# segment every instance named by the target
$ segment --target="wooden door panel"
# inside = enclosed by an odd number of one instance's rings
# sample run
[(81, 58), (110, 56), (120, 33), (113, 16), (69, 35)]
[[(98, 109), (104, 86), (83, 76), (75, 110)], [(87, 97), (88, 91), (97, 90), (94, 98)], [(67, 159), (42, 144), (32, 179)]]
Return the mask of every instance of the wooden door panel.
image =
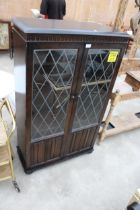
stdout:
[(32, 143), (31, 146), (31, 164), (34, 165), (38, 165), (44, 163), (46, 163), (52, 160), (52, 161), (56, 159), (60, 159), (61, 157), (61, 151), (63, 139), (63, 136), (59, 136), (59, 137), (49, 139), (40, 141), (41, 142)]
[(68, 154), (74, 153), (80, 151), (78, 152), (85, 150), (86, 150), (92, 147), (92, 143), (94, 140), (94, 136), (96, 128), (97, 127), (86, 129), (84, 129), (80, 131), (74, 132), (70, 134), (69, 139), (67, 142), (65, 150), (65, 154), (70, 155)]

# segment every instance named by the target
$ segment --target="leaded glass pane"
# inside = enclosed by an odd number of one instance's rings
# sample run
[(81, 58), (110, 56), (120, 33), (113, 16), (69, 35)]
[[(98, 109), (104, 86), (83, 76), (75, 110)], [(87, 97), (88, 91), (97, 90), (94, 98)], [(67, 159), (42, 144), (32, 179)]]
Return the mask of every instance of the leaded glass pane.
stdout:
[(64, 125), (66, 117), (66, 110), (69, 99), (69, 95), (75, 68), (77, 55), (77, 49), (50, 49), (46, 50), (34, 50), (33, 59), (33, 82), (32, 111), (32, 140), (34, 141), (40, 138), (42, 138), (55, 135), (56, 134), (64, 132)]
[[(76, 111), (73, 126), (73, 130), (75, 130), (91, 126), (98, 123), (100, 115), (102, 110), (108, 93), (111, 80), (114, 72), (115, 66), (118, 56), (119, 50), (114, 50), (94, 49), (89, 49), (86, 64), (83, 80), (79, 97)], [(111, 58), (112, 60), (114, 62), (111, 62)]]

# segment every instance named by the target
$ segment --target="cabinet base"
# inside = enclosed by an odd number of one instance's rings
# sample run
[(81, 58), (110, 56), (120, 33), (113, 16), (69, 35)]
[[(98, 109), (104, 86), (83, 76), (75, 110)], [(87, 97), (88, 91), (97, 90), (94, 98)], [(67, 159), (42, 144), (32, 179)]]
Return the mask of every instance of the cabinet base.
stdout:
[(17, 151), (21, 162), (25, 173), (27, 174), (31, 174), (35, 171), (44, 167), (47, 166), (60, 162), (65, 161), (72, 158), (73, 157), (79, 156), (79, 155), (88, 153), (89, 154), (93, 152), (94, 151), (93, 147), (86, 149), (82, 151), (77, 152), (70, 154), (67, 155), (58, 159), (54, 159), (49, 161), (48, 162), (39, 164), (32, 166), (29, 168), (26, 167), (26, 163), (23, 156), (21, 151), (19, 147), (17, 145)]

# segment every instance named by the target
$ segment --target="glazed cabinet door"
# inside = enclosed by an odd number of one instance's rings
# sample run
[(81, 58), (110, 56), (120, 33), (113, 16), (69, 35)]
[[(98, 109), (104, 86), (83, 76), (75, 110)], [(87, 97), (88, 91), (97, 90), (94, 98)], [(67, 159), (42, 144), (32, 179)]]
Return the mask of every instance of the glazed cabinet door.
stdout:
[(66, 121), (68, 117), (67, 111), (70, 98), (70, 94), (74, 76), (76, 71), (79, 67), (82, 56), (83, 51), (81, 45), (77, 44), (67, 44), (61, 43), (57, 44), (53, 43), (49, 44), (40, 44), (39, 47), (35, 44), (30, 48), (33, 49), (32, 76), (32, 88), (31, 92), (32, 96), (31, 107), (31, 139), (32, 143), (40, 140), (49, 139), (60, 136), (64, 136), (64, 129)]
[(116, 46), (115, 48), (111, 46), (102, 45), (91, 45), (89, 49), (87, 49), (85, 44), (85, 52), (84, 56), (85, 60), (81, 68), (81, 73), (82, 77), (79, 81), (78, 91), (75, 97), (76, 103), (73, 107), (73, 111), (75, 114), (73, 118), (71, 133), (70, 137), (67, 137), (68, 140), (65, 149), (65, 155), (72, 152), (81, 151), (90, 148), (92, 148), (99, 128), (99, 126), (106, 108), (109, 97), (109, 93), (111, 92), (115, 79), (115, 75), (117, 74), (117, 70), (121, 53), (120, 52), (120, 46)]
[(81, 89), (78, 96), (78, 102), (75, 114), (75, 116), (73, 124), (73, 131), (81, 129), (86, 128), (92, 127), (98, 125), (102, 111), (104, 108), (105, 103), (108, 97), (107, 97), (109, 92), (112, 79), (115, 72), (115, 69), (117, 62), (120, 50), (118, 49), (92, 49), (92, 48), (88, 50), (84, 72), (81, 87)]

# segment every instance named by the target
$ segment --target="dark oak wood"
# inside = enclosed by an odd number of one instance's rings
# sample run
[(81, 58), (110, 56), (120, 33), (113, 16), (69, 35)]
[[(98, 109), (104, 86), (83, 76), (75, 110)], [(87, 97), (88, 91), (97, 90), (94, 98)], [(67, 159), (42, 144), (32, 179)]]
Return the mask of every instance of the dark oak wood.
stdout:
[[(54, 163), (71, 157), (80, 154), (93, 151), (93, 149), (97, 134), (113, 87), (128, 41), (128, 36), (122, 33), (102, 32), (103, 31), (91, 32), (94, 28), (94, 23), (91, 31), (86, 25), (86, 23), (81, 23), (79, 29), (75, 29), (70, 33), (67, 32), (70, 31), (69, 25), (67, 26), (65, 21), (60, 22), (57, 27), (57, 31), (53, 28), (49, 28), (56, 23), (54, 22), (47, 22), (45, 27), (49, 26), (48, 30), (41, 25), (38, 29), (45, 30), (46, 31), (37, 32), (36, 25), (42, 24), (40, 20), (37, 23), (33, 21), (33, 28), (29, 27), (33, 20), (26, 25), (27, 20), (15, 19), (13, 28), (14, 46), (14, 53), (15, 69), (17, 73), (15, 76), (17, 84), (16, 93), (16, 104), (17, 108), (16, 112), (17, 120), (18, 146), (18, 152), (22, 163), (26, 172), (29, 173), (40, 167)], [(49, 131), (50, 127), (43, 127), (44, 136), (41, 132), (42, 126), (41, 128), (39, 123), (33, 132), (33, 125), (34, 101), (35, 99), (33, 95), (34, 88), (33, 85), (36, 85), (34, 69), (38, 61), (34, 61), (34, 52), (43, 52), (49, 50), (50, 53), (54, 50), (66, 49), (65, 50), (73, 49), (77, 52), (74, 69), (69, 87), (65, 86), (68, 95), (67, 104), (65, 116), (63, 128), (62, 130), (49, 134), (45, 134)], [(89, 68), (88, 65), (89, 59), (96, 59), (96, 56), (101, 59), (99, 65), (102, 66), (102, 72), (101, 77), (105, 76), (105, 71), (111, 71), (111, 76), (106, 74), (105, 78), (109, 77), (109, 80), (100, 81), (100, 74), (98, 79), (96, 78), (97, 74), (91, 87), (83, 81), (86, 76), (85, 71)], [(52, 114), (50, 119), (49, 114), (45, 115), (46, 110), (44, 110), (44, 117), (38, 108), (36, 112), (36, 116), (40, 117), (44, 123), (43, 126), (47, 126), (45, 125), (47, 119), (50, 125), (56, 119), (55, 110), (49, 110)], [(85, 117), (88, 112), (87, 124), (83, 124), (77, 126), (76, 116), (80, 117), (83, 111), (78, 115), (79, 109), (79, 103), (84, 106), (85, 112), (83, 118), (77, 118), (86, 121)], [(90, 106), (89, 102), (85, 102), (84, 100), (86, 96), (95, 97), (96, 101), (91, 101), (92, 108), (96, 110), (94, 115), (90, 118), (90, 111), (87, 110)], [(49, 109), (53, 108), (55, 102), (54, 99), (45, 95), (42, 95), (45, 105), (47, 103), (52, 103), (52, 104)], [(111, 62), (107, 60), (113, 51), (117, 51), (118, 55), (115, 61)], [(46, 94), (51, 94), (51, 87), (46, 86)], [(39, 134), (34, 139), (33, 134), (37, 131), (37, 127), (39, 127)], [(101, 53), (102, 49), (109, 54), (102, 55)], [(44, 64), (43, 61), (37, 72), (41, 69)], [(37, 89), (39, 95), (39, 91), (44, 94), (42, 89)], [(83, 91), (87, 91), (84, 97), (82, 95)], [(43, 83), (44, 85), (48, 84), (48, 81)], [(70, 27), (74, 24), (74, 22), (71, 22)], [(59, 62), (60, 56), (55, 65)], [(81, 103), (88, 103), (86, 106)], [(94, 68), (91, 70), (97, 71)], [(18, 87), (20, 81), (20, 87)], [(54, 100), (53, 103), (50, 100)]]

